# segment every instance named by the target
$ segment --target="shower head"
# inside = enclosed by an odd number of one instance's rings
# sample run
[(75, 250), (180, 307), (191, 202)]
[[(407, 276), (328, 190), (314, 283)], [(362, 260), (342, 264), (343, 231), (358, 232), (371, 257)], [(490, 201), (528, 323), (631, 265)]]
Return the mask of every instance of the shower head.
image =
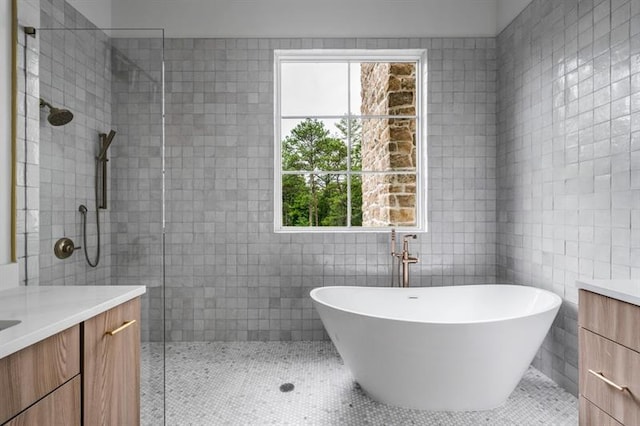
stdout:
[(60, 126), (68, 124), (73, 118), (73, 114), (68, 110), (54, 107), (49, 103), (40, 98), (40, 108), (48, 107), (50, 112), (47, 118), (48, 122), (53, 126)]

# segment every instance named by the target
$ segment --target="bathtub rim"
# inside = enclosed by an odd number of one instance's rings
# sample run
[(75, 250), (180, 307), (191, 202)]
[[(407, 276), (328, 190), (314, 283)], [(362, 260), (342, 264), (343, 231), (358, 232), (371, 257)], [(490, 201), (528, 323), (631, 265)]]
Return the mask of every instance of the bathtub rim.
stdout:
[[(456, 326), (476, 324), (488, 324), (514, 320), (544, 314), (555, 310), (557, 311), (561, 307), (563, 300), (560, 296), (548, 290), (526, 285), (504, 284), (467, 284), (463, 285), (422, 287), (410, 287), (406, 288), (398, 287), (378, 287), (356, 286), (327, 286), (317, 287), (311, 290), (309, 294), (313, 302), (323, 305), (329, 308), (350, 314), (370, 318), (389, 321), (395, 321), (414, 324), (431, 324), (441, 326)], [(550, 307), (525, 314), (508, 316), (492, 319), (474, 320), (470, 320), (462, 322), (440, 321), (427, 321), (412, 319), (399, 318), (388, 316), (384, 316), (361, 312), (350, 309), (345, 309), (319, 300), (315, 295), (323, 289), (339, 288), (354, 289), (374, 289), (416, 290), (424, 291), (428, 289), (437, 288), (453, 287), (457, 288), (468, 287), (501, 287), (526, 288), (539, 291), (548, 295), (553, 299)]]

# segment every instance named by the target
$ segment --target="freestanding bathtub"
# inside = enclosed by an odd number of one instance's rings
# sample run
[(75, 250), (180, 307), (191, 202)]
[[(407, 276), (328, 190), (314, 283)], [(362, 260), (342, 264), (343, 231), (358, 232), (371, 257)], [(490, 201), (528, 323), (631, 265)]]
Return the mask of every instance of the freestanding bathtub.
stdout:
[(553, 293), (532, 287), (508, 285), (471, 285), (463, 286), (415, 288), (343, 287), (324, 287), (313, 289), (310, 294), (325, 327), (343, 360), (360, 386), (374, 399), (387, 404), (415, 409), (459, 411), (492, 409), (503, 404), (519, 382), (545, 337), (561, 305), (561, 298)]

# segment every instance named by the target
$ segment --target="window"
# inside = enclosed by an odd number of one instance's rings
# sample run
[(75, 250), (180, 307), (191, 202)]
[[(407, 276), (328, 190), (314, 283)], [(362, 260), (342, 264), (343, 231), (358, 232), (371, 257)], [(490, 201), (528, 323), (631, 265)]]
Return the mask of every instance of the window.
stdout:
[(395, 228), (415, 231), (426, 230), (426, 157), (424, 93), (425, 50), (275, 50), (275, 164), (274, 219), (276, 232), (379, 231)]

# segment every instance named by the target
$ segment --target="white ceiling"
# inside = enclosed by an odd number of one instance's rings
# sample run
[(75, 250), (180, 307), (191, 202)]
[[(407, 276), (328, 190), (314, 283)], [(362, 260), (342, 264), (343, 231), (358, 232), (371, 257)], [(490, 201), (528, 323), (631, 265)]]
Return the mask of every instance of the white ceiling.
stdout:
[(166, 37), (429, 37), (496, 36), (526, 7), (530, 0), (180, 0), (67, 0), (98, 26), (104, 28), (164, 28)]

